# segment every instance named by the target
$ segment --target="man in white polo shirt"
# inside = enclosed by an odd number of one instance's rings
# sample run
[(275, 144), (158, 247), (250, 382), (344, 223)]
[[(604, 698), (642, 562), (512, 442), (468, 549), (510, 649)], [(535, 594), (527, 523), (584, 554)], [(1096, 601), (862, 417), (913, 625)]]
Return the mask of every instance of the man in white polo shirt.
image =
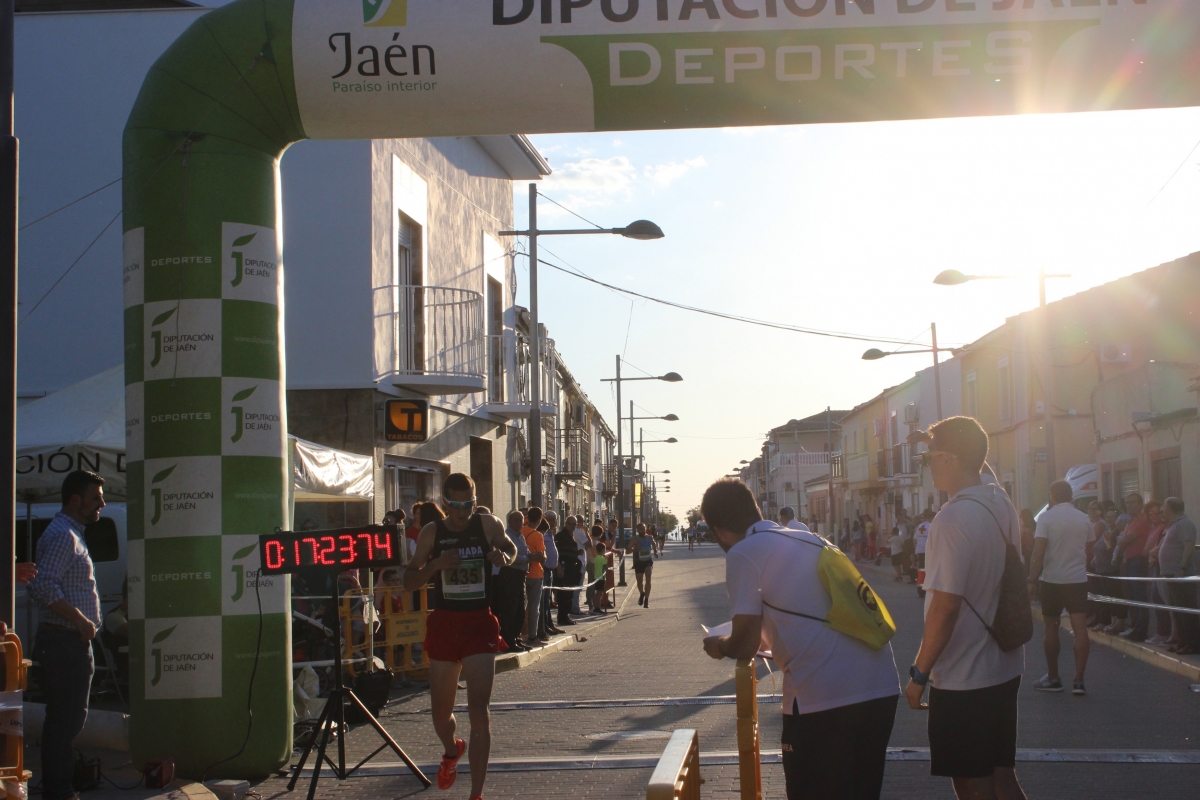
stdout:
[[(988, 448), (988, 436), (976, 420), (962, 416), (945, 419), (930, 428), (929, 451), (920, 455), (931, 470), (934, 486), (952, 497), (933, 519), (926, 547), (925, 620), (922, 640), (905, 693), (911, 708), (929, 711), (928, 731), (931, 755), (931, 774), (952, 778), (957, 797), (1027, 800), (1015, 773), (1018, 691), (1024, 666), (1023, 646), (1005, 653), (986, 628), (995, 620), (1006, 559), (1006, 542), (1019, 548), (1019, 517), (1005, 491), (994, 483), (985, 483), (981, 476)], [(921, 703), (926, 685), (931, 683), (929, 704)]]
[(794, 530), (809, 532), (808, 526), (796, 519), (794, 511), (791, 506), (785, 506), (779, 510), (780, 523), (784, 527)]
[(815, 534), (781, 527), (763, 519), (751, 492), (742, 481), (721, 480), (709, 487), (702, 500), (701, 513), (727, 555), (726, 582), (732, 616), (732, 634), (705, 638), (704, 651), (713, 658), (751, 659), (760, 648), (769, 649), (783, 672), (783, 760), (788, 798), (875, 800), (880, 797), (888, 743), (895, 716), (899, 689), (891, 644), (878, 650), (824, 625), (832, 603), (818, 576), (818, 560), (827, 543)]
[(1074, 635), (1075, 671), (1072, 694), (1079, 696), (1085, 695), (1084, 674), (1089, 654), (1089, 640), (1087, 626), (1087, 569), (1095, 536), (1089, 516), (1073, 506), (1073, 490), (1067, 481), (1055, 481), (1050, 488), (1050, 507), (1037, 519), (1034, 548), (1030, 560), (1029, 582), (1031, 591), (1038, 591), (1045, 630), (1044, 644), (1048, 673), (1033, 686), (1039, 691), (1062, 692), (1064, 687), (1058, 672), (1060, 618), (1064, 608), (1069, 615)]

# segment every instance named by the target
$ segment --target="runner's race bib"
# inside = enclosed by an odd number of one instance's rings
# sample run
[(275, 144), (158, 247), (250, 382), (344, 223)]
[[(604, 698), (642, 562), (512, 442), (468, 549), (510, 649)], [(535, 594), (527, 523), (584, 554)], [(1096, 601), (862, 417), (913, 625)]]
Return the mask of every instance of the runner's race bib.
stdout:
[(486, 598), (485, 575), (485, 567), (487, 562), (483, 559), (462, 560), (455, 568), (442, 570), (442, 591), (444, 598), (456, 600), (474, 600)]

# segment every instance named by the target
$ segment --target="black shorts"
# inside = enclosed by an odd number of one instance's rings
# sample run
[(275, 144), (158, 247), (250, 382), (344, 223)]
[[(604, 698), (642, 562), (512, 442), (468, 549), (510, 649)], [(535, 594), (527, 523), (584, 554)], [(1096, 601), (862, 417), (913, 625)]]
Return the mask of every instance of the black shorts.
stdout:
[(1040, 583), (1039, 594), (1042, 617), (1056, 619), (1061, 616), (1064, 609), (1070, 614), (1086, 613), (1087, 607), (1088, 583), (1068, 584), (1049, 583), (1044, 581)]
[(633, 567), (636, 574), (644, 574), (648, 572), (652, 572), (653, 562), (635, 562)]
[(891, 696), (807, 714), (787, 714), (783, 715), (782, 752), (787, 797), (792, 800), (878, 800), (881, 793), (888, 744), (895, 718), (898, 696)]
[(956, 778), (983, 778), (992, 775), (995, 768), (1015, 768), (1017, 725), (1017, 700), (1020, 676), (1005, 683), (981, 689), (961, 691), (943, 690), (931, 686), (929, 698), (928, 734), (930, 743), (932, 775)]
[(903, 554), (901, 553), (895, 553), (891, 555), (891, 562), (893, 566), (898, 566), (902, 564)]

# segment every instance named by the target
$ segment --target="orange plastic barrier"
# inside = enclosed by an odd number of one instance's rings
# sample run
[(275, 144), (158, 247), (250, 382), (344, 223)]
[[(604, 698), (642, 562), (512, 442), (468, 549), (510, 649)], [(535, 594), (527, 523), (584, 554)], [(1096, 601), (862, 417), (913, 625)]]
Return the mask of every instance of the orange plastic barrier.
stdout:
[[(5, 713), (3, 720), (7, 726), (15, 724), (17, 731), (0, 730), (3, 735), (4, 745), (0, 761), (0, 780), (27, 782), (31, 777), (31, 773), (25, 770), (23, 765), (24, 747), (24, 740), (19, 731), (20, 708)], [(9, 632), (0, 643), (3, 652), (4, 670), (4, 692), (22, 692), (26, 687), (27, 672), (32, 662), (23, 658), (22, 644), (16, 634)], [(11, 721), (7, 718), (11, 713), (16, 717)]]

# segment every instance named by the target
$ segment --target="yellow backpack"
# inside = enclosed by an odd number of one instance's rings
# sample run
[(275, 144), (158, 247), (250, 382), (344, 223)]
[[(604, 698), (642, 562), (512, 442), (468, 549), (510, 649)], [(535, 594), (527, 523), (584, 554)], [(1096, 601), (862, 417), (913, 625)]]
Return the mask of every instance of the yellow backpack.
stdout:
[(771, 531), (794, 541), (823, 549), (818, 559), (818, 576), (824, 589), (831, 599), (831, 607), (825, 619), (777, 607), (763, 601), (764, 605), (779, 612), (822, 622), (831, 629), (860, 640), (875, 650), (882, 649), (895, 634), (896, 626), (884, 603), (875, 593), (848, 557), (838, 549), (828, 544), (821, 545), (776, 529)]

